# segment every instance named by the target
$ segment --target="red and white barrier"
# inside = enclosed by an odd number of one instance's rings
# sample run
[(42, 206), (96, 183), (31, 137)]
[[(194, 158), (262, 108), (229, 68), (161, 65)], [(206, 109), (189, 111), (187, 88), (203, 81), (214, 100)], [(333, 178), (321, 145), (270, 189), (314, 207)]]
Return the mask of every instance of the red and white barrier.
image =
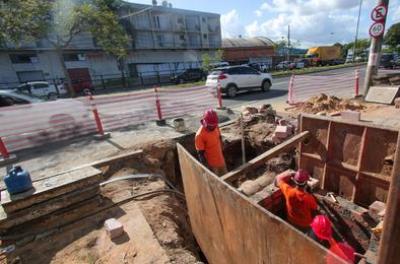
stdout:
[(77, 99), (65, 99), (49, 102), (7, 107), (0, 108), (0, 155), (6, 158), (10, 152), (83, 136), (94, 134), (104, 135), (104, 131), (111, 131), (148, 121), (157, 120), (201, 112), (208, 108), (217, 106), (218, 101), (222, 106), (222, 99), (218, 100), (208, 87), (201, 87), (156, 89), (118, 95), (98, 96), (89, 96)]
[(344, 97), (351, 97), (359, 95), (360, 77), (358, 71), (354, 73), (350, 72), (348, 73), (320, 75), (300, 75), (292, 76), (289, 82), (288, 93), (288, 103), (293, 104), (304, 101), (315, 95), (319, 94), (324, 93), (328, 95), (334, 95)]

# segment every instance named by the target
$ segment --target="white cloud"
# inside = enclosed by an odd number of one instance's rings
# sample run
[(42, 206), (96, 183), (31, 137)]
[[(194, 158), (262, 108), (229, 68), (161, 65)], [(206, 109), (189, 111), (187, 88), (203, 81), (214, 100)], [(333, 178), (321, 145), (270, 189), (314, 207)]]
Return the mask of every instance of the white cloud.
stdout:
[(259, 10), (255, 10), (254, 13), (257, 17), (261, 17), (263, 13), (261, 13), (263, 12)]
[(239, 35), (243, 34), (244, 30), (244, 28), (240, 21), (239, 15), (236, 9), (234, 9), (226, 13), (221, 15), (221, 19), (222, 37), (227, 38), (233, 37), (237, 37)]
[[(268, 0), (261, 5), (255, 12), (259, 11), (268, 19), (264, 20), (258, 18), (251, 23), (244, 27), (246, 36), (266, 36), (274, 40), (279, 40), (287, 37), (287, 28), (290, 23), (291, 29), (291, 37), (293, 41), (299, 40), (303, 47), (307, 44), (332, 44), (338, 41), (351, 41), (354, 37), (356, 22), (356, 17), (358, 10), (359, 0)], [(369, 6), (371, 3), (365, 3), (364, 7)], [(360, 30), (361, 36), (364, 32)]]

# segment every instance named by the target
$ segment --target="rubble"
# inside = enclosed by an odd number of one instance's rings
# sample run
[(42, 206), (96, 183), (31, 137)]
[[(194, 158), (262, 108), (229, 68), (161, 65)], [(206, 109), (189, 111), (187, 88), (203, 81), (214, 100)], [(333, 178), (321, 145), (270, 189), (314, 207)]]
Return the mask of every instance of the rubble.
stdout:
[(361, 103), (357, 100), (353, 99), (342, 99), (335, 96), (329, 96), (323, 93), (312, 97), (306, 101), (302, 103), (297, 104), (291, 111), (309, 113), (321, 115), (325, 115), (338, 112), (339, 111), (344, 111), (348, 110), (359, 111), (367, 108)]

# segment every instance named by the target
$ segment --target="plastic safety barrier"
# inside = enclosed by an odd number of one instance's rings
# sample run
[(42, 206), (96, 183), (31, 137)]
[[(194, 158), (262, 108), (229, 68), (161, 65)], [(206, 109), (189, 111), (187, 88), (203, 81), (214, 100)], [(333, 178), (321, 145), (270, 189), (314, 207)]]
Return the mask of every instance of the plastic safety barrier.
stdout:
[(111, 131), (150, 121), (176, 117), (188, 114), (199, 113), (208, 108), (218, 106), (216, 95), (207, 86), (185, 88), (158, 88), (123, 94), (103, 96), (88, 96), (77, 99), (64, 99), (55, 101), (5, 107), (0, 108), (0, 156), (7, 158), (10, 152), (97, 133), (102, 134), (106, 131)]
[(345, 97), (359, 96), (360, 82), (361, 77), (358, 70), (354, 72), (342, 73), (338, 74), (322, 75), (293, 75), (289, 81), (288, 96), (288, 103), (293, 104), (305, 101), (311, 97), (319, 94), (324, 93), (328, 95), (339, 95)]

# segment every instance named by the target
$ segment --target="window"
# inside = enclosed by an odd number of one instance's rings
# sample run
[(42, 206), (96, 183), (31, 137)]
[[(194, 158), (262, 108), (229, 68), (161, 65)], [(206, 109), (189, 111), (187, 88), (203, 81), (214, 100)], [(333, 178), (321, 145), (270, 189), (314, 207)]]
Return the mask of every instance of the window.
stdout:
[(251, 68), (247, 67), (242, 67), (240, 68), (241, 74), (257, 74), (259, 73), (255, 70)]
[(38, 59), (36, 54), (9, 54), (11, 62), (15, 64), (24, 63), (33, 63), (38, 62)]
[(63, 54), (64, 61), (85, 61), (86, 59), (85, 55), (84, 54), (72, 53), (66, 53), (68, 54)]
[(48, 88), (48, 84), (44, 83), (39, 83), (41, 84), (35, 84), (33, 85), (34, 89), (39, 89)]
[(205, 23), (206, 23), (206, 18), (204, 17), (202, 17), (202, 22)]
[(154, 27), (158, 29), (160, 28), (160, 17), (158, 16), (153, 16), (153, 19)]
[(165, 38), (164, 35), (157, 35), (157, 42), (160, 47), (164, 47), (165, 42)]
[(180, 35), (180, 40), (185, 40), (185, 35)]
[(207, 34), (203, 34), (203, 38), (206, 39), (207, 39), (208, 35), (207, 37)]
[(241, 68), (237, 67), (229, 69), (228, 73), (232, 75), (236, 75), (241, 74)]

